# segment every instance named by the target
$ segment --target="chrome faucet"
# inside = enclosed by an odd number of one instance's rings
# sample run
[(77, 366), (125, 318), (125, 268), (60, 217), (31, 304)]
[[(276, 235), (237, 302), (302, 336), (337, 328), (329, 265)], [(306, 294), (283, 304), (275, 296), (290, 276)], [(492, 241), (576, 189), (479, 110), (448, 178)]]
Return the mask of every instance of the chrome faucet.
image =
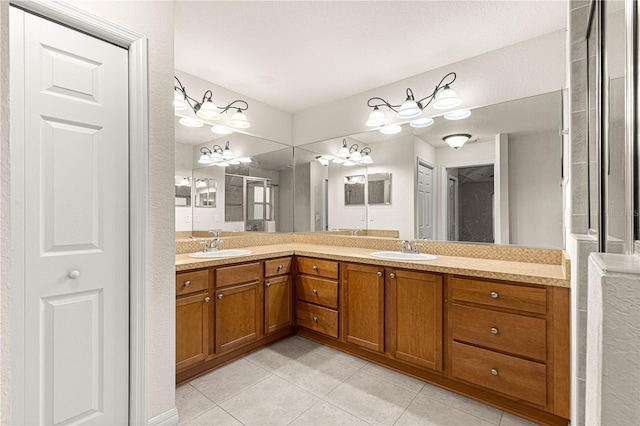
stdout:
[(401, 252), (404, 253), (414, 253), (419, 254), (419, 245), (418, 241), (415, 241), (411, 242), (407, 240), (403, 240), (401, 244)]
[(224, 241), (220, 238), (221, 229), (216, 229), (214, 230), (209, 230), (208, 232), (213, 235), (214, 238), (210, 241), (209, 245), (208, 250), (205, 249), (204, 251), (218, 251), (219, 249), (219, 244)]
[(361, 230), (359, 229), (355, 229), (354, 231), (353, 229), (351, 235), (354, 236), (358, 236), (358, 235)]

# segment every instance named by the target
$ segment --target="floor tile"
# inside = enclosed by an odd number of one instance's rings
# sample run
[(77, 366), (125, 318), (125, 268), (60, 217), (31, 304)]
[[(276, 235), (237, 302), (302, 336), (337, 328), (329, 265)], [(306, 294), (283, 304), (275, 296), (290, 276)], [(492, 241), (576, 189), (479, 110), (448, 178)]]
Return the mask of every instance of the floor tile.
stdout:
[(323, 400), (321, 400), (293, 421), (290, 425), (295, 426), (325, 426), (329, 425), (352, 426), (368, 425), (368, 423), (329, 403)]
[(310, 350), (320, 347), (325, 347), (315, 342), (305, 338), (298, 336), (292, 336), (286, 339), (288, 340), (286, 341), (290, 342), (295, 345)]
[(438, 402), (465, 412), (474, 416), (485, 420), (490, 423), (497, 425), (500, 424), (500, 420), (502, 415), (501, 411), (494, 408), (434, 386), (426, 384), (423, 389), (415, 400), (423, 400), (427, 399)]
[(357, 363), (347, 355), (341, 354), (326, 353), (327, 356), (314, 350), (295, 361), (274, 371), (274, 374), (304, 389), (319, 397), (323, 397), (333, 390), (360, 369), (361, 365)]
[(298, 387), (278, 377), (271, 376), (221, 404), (221, 408), (246, 425), (285, 425), (289, 423), (317, 402), (318, 398)]
[(364, 367), (363, 366), (362, 371), (388, 381), (411, 391), (418, 392), (424, 387), (425, 383), (421, 381), (375, 364), (369, 363)]
[(429, 425), (446, 426), (456, 425), (473, 426), (491, 426), (493, 424), (467, 413), (441, 403), (436, 401), (424, 398), (416, 398), (398, 420), (395, 424), (397, 426)]
[(176, 406), (178, 410), (180, 424), (184, 424), (205, 412), (213, 408), (217, 405), (211, 401), (196, 389), (188, 383), (177, 388), (175, 396), (176, 402)]
[(507, 413), (503, 413), (501, 421), (499, 426), (535, 426), (536, 424), (512, 415)]
[(207, 397), (216, 403), (219, 404), (271, 375), (268, 371), (244, 359), (240, 359), (230, 364), (226, 365), (215, 370), (190, 382), (193, 386)]
[(220, 426), (242, 426), (242, 423), (241, 423), (219, 407), (215, 407), (194, 419), (186, 425), (193, 426), (213, 426), (211, 425)]
[(366, 373), (359, 371), (324, 398), (329, 402), (371, 424), (390, 425), (396, 421), (418, 393), (404, 388)]
[(310, 350), (294, 344), (287, 339), (276, 343), (246, 356), (245, 359), (267, 370), (271, 371), (276, 370), (291, 363), (309, 352)]
[(326, 346), (319, 346), (308, 353), (311, 354), (325, 357), (334, 359), (353, 367), (361, 368), (369, 363), (364, 360), (351, 355), (330, 347)]

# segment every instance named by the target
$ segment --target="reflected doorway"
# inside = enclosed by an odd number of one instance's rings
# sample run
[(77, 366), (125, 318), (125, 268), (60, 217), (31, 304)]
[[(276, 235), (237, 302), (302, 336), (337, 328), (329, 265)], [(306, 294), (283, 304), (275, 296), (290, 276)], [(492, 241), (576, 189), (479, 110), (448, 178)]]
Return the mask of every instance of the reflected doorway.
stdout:
[(494, 166), (493, 164), (479, 166), (446, 168), (447, 178), (447, 240), (453, 241), (494, 243)]

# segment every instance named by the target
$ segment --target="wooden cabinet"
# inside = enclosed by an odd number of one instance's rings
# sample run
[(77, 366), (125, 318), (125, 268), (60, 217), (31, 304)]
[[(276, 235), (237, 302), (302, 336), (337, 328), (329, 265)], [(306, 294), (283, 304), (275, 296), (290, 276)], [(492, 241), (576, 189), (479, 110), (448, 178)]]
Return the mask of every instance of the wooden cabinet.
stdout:
[(387, 288), (387, 306), (389, 325), (392, 329), (389, 350), (394, 357), (400, 360), (441, 372), (443, 368), (443, 281), (441, 276), (430, 273), (385, 269)]
[(210, 314), (211, 310), (211, 299), (209, 291), (209, 270), (200, 270), (176, 274), (176, 292), (177, 296), (176, 303), (176, 370), (181, 371), (204, 362), (209, 352), (209, 338), (211, 330)]
[(265, 318), (264, 325), (265, 334), (269, 334), (290, 326), (293, 324), (293, 313), (292, 280), (289, 274), (291, 262), (291, 258), (283, 258), (281, 259), (276, 259), (265, 262), (264, 307)]
[(301, 257), (297, 258), (296, 296), (297, 300), (295, 305), (296, 319), (297, 325), (326, 335), (335, 338), (339, 337), (339, 304), (338, 300), (339, 284), (337, 280), (339, 271), (339, 262)]
[(342, 284), (343, 288), (342, 298), (343, 302), (341, 311), (343, 316), (344, 341), (355, 344), (364, 348), (379, 352), (384, 352), (384, 337), (385, 329), (384, 306), (384, 269), (380, 267), (346, 263), (343, 266)]
[(215, 291), (215, 350), (216, 354), (225, 353), (257, 340), (261, 334), (262, 317), (263, 313), (262, 294), (262, 287), (258, 281), (230, 287), (224, 287)]

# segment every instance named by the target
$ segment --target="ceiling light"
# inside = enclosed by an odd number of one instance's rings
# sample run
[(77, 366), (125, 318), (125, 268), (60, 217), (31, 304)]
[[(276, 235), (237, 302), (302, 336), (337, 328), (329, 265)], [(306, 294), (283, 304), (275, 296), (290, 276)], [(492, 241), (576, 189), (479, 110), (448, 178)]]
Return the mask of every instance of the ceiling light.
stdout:
[(366, 123), (367, 126), (382, 126), (387, 124), (387, 120), (384, 114), (379, 108), (383, 106), (397, 113), (397, 117), (401, 119), (410, 119), (419, 116), (428, 105), (433, 101), (434, 107), (439, 109), (446, 108), (451, 108), (459, 105), (461, 101), (450, 87), (456, 79), (456, 72), (450, 72), (443, 77), (432, 92), (423, 98), (416, 100), (411, 88), (407, 88), (405, 100), (402, 104), (392, 104), (388, 101), (379, 97), (372, 97), (367, 102), (368, 107), (373, 108)]
[(198, 128), (203, 126), (205, 124), (201, 121), (196, 119), (197, 118), (187, 117), (181, 117), (179, 121), (180, 124), (185, 126), (187, 127)]
[(367, 126), (373, 126), (375, 127), (383, 125), (387, 123), (388, 122), (388, 118), (386, 116), (383, 111), (379, 110), (380, 109), (376, 106), (370, 114), (368, 119), (366, 123)]
[(448, 145), (455, 149), (459, 149), (461, 147), (470, 139), (471, 135), (467, 134), (454, 134), (446, 136), (443, 139)]
[(211, 129), (212, 132), (217, 134), (224, 135), (231, 134), (233, 131), (230, 129), (226, 127), (217, 125), (213, 125)]
[(237, 109), (237, 111), (233, 114), (231, 118), (228, 122), (232, 127), (239, 128), (249, 128), (250, 124), (241, 109)]
[(338, 157), (343, 158), (347, 158), (350, 156), (350, 152), (348, 146), (347, 148), (347, 144), (346, 139), (343, 139), (343, 144), (341, 148), (339, 150), (337, 154)]
[(457, 96), (456, 92), (450, 88), (450, 83), (445, 85), (435, 97), (434, 108), (439, 109), (446, 109), (455, 107), (461, 104), (461, 100)]
[(201, 147), (200, 149), (201, 155), (198, 163), (205, 164), (213, 164), (222, 166), (237, 165), (241, 163), (250, 163), (253, 161), (248, 157), (244, 157), (236, 159), (234, 154), (230, 147), (230, 142), (227, 141), (224, 149), (219, 145), (215, 145), (210, 149), (207, 147)]
[(217, 106), (209, 99), (204, 101), (200, 104), (196, 104), (196, 115), (204, 119), (215, 120), (220, 119), (221, 115), (219, 111)]
[(471, 115), (471, 111), (467, 109), (463, 109), (461, 110), (457, 110), (449, 112), (444, 115), (444, 118), (448, 120), (461, 120), (467, 118)]
[(389, 135), (396, 134), (402, 131), (401, 126), (400, 126), (396, 124), (391, 124), (393, 125), (387, 125), (383, 126), (379, 129), (381, 133)]
[(362, 157), (361, 155), (360, 164), (366, 164), (364, 165), (373, 164), (373, 161), (371, 155), (370, 157), (371, 149), (367, 147), (361, 151)]
[(176, 110), (184, 110), (188, 108), (187, 102), (185, 101), (184, 96), (182, 92), (178, 90), (174, 90), (174, 99), (173, 103), (175, 111)]
[(434, 122), (433, 118), (429, 117), (421, 117), (410, 122), (410, 126), (416, 128), (422, 128), (430, 126), (434, 124)]

